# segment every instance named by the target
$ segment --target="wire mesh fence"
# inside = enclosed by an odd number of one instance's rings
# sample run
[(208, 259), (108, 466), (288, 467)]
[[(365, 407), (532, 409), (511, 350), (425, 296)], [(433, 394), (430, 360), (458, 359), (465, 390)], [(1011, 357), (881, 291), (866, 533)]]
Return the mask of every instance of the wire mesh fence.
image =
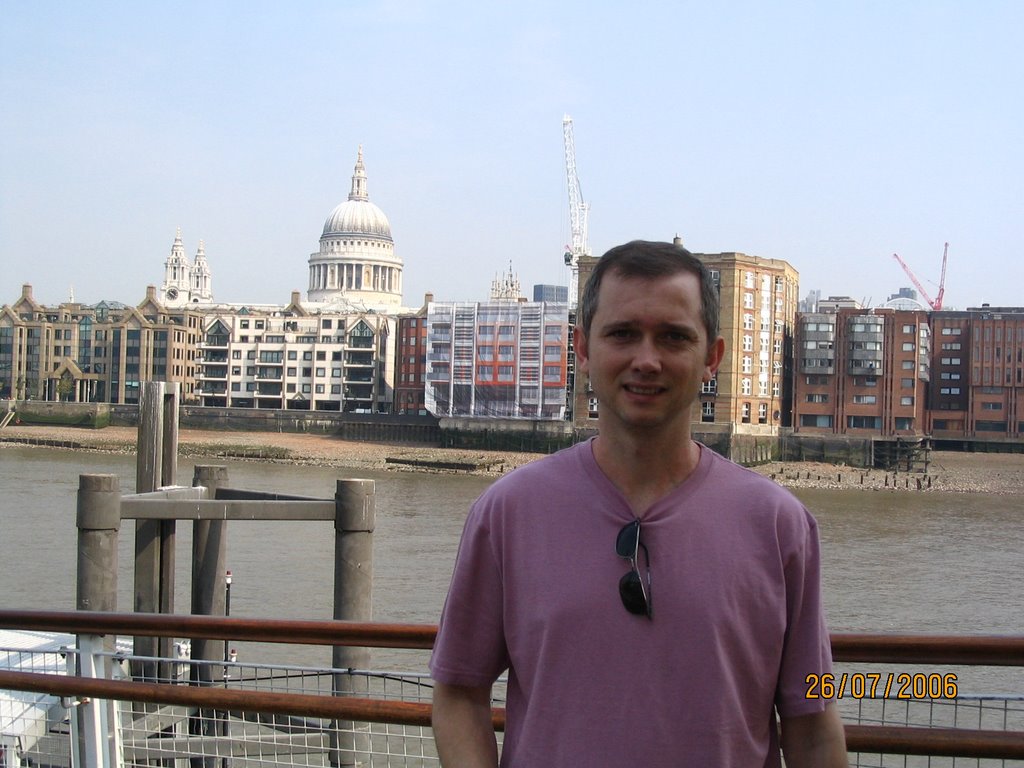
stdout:
[[(961, 694), (954, 698), (877, 698), (845, 699), (839, 703), (844, 722), (869, 725), (904, 726), (926, 728), (954, 728), (972, 730), (1009, 731), (1024, 733), (1024, 696)], [(1024, 768), (1024, 760), (1010, 760), (958, 757), (938, 757), (852, 753), (850, 766), (858, 768)]]
[[(314, 717), (256, 714), (134, 702), (118, 702), (110, 706), (115, 726), (109, 748), (117, 765), (204, 768), (245, 768), (260, 766), (347, 766), (416, 768), (439, 765), (430, 727), (330, 720)], [(186, 658), (158, 659), (134, 656), (122, 650), (106, 652), (103, 666), (111, 677), (127, 678), (136, 665), (161, 668), (167, 685), (189, 685), (190, 679), (236, 691), (358, 697), (386, 701), (429, 702), (433, 683), (426, 674), (328, 668), (232, 661), (204, 662)], [(947, 727), (1024, 733), (1024, 696), (960, 695), (955, 698), (916, 699), (876, 698), (846, 699), (839, 703), (845, 723), (865, 725), (889, 725), (929, 728)], [(64, 767), (71, 765), (72, 720), (78, 701), (48, 695), (6, 690), (0, 692), (0, 768), (19, 766)], [(869, 754), (850, 754), (850, 766), (871, 768), (1024, 768), (1024, 761)], [(0, 668), (59, 675), (75, 669), (76, 652), (69, 648), (44, 649), (0, 648)], [(504, 684), (496, 685), (494, 706), (504, 706)]]

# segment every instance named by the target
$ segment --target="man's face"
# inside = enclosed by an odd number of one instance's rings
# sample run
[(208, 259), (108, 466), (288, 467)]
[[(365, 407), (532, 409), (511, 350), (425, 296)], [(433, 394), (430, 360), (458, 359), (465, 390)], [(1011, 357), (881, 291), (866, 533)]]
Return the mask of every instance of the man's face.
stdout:
[(690, 408), (699, 395), (702, 381), (710, 381), (721, 361), (725, 342), (719, 337), (710, 344), (702, 322), (698, 276), (686, 272), (652, 280), (623, 277), (611, 271), (603, 277), (598, 298), (598, 306), (588, 334), (578, 326), (575, 331), (575, 347), (579, 369), (587, 373), (600, 403), (600, 425), (602, 431), (644, 432), (663, 429), (678, 430), (683, 436), (689, 436)]

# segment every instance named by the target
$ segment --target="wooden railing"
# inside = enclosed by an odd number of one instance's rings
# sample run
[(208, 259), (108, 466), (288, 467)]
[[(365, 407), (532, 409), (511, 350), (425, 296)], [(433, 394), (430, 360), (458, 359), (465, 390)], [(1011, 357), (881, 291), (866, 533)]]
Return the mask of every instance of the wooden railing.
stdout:
[[(174, 615), (1, 610), (0, 628), (56, 632), (72, 634), (194, 638), (272, 643), (371, 647), (430, 650), (437, 627), (433, 625), (357, 623), (337, 621), (302, 621)], [(62, 696), (77, 696), (213, 708), (233, 711), (315, 716), (334, 719), (427, 726), (430, 722), (430, 705), (423, 703), (171, 685), (0, 671), (0, 689), (33, 691)], [(943, 664), (997, 666), (1024, 666), (1024, 636), (931, 636), (836, 634), (831, 637), (835, 661), (899, 664)], [(1009, 759), (1024, 759), (1024, 732), (963, 729), (854, 725), (845, 725), (849, 752)], [(504, 709), (493, 709), (495, 729), (504, 729)]]

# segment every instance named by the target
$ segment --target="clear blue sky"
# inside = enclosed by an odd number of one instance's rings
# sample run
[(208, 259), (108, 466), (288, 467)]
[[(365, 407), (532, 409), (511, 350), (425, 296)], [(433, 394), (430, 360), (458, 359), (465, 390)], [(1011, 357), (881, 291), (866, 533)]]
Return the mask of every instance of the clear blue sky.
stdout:
[(678, 233), (692, 251), (733, 251), (788, 260), (801, 272), (801, 295), (813, 288), (879, 303), (909, 281), (891, 256), (900, 252), (934, 294), (944, 241), (950, 243), (946, 306), (1024, 305), (1024, 52), (1024, 2), (902, 2), (514, 2), (83, 3), (5, 2), (0, 18), (0, 302), (13, 303), (26, 281), (45, 304), (67, 299), (141, 301), (147, 284), (158, 284), (178, 225), (190, 258), (204, 238), (217, 300), (285, 303), (291, 291), (307, 289), (307, 264), (330, 210), (347, 197), (358, 145), (363, 144), (371, 198), (390, 218), (397, 252), (405, 259), (405, 303), (417, 307), (428, 290), (440, 300), (485, 300), (492, 279), (512, 266), (527, 291), (534, 283), (567, 283), (561, 254), (570, 237), (562, 135), (562, 114), (573, 116), (582, 195), (591, 205), (590, 245), (595, 254), (631, 238), (668, 239)]

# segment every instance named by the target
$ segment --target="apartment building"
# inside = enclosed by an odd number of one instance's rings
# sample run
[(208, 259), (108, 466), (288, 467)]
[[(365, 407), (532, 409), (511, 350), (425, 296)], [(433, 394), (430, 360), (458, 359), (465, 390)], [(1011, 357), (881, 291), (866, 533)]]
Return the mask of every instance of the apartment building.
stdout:
[(425, 392), (427, 365), (427, 306), (433, 299), (429, 293), (423, 308), (417, 313), (398, 316), (397, 321), (397, 344), (395, 389), (395, 412), (401, 414), (426, 414)]
[[(789, 425), (792, 407), (790, 363), (794, 322), (798, 305), (799, 274), (788, 262), (732, 252), (714, 254), (694, 253), (708, 268), (720, 295), (720, 333), (725, 340), (725, 355), (716, 377), (704, 385), (692, 417), (694, 422), (738, 425), (741, 431), (774, 433), (778, 427)], [(574, 422), (580, 426), (594, 426), (599, 406), (586, 376), (577, 376), (574, 387)], [(579, 284), (584, 286), (599, 258), (585, 257), (579, 260)]]
[(390, 412), (393, 404), (392, 376), (394, 367), (393, 318), (370, 312), (349, 313), (307, 312), (293, 293), (292, 303), (285, 307), (255, 307), (211, 312), (206, 316), (200, 351), (197, 394), (202, 405), (217, 407), (260, 408), (355, 412), (359, 413)]
[(142, 381), (180, 382), (185, 401), (195, 399), (197, 345), (202, 328), (201, 314), (189, 307), (169, 309), (156, 300), (155, 287), (148, 287), (145, 300), (136, 307), (105, 301), (90, 306), (71, 301), (47, 307), (34, 300), (31, 285), (25, 284), (20, 299), (0, 309), (0, 397), (54, 401), (138, 403)]
[(1024, 308), (983, 307), (960, 311), (940, 311), (932, 313), (931, 320), (936, 349), (933, 355), (934, 374), (930, 387), (930, 429), (935, 438), (1003, 439), (1024, 437)]
[(429, 303), (427, 311), (425, 408), (437, 417), (465, 416), (562, 420), (566, 411), (567, 353), (569, 328), (567, 303), (490, 301), (481, 303)]
[(740, 425), (741, 430), (774, 433), (780, 426), (789, 426), (792, 405), (789, 365), (794, 323), (799, 301), (799, 274), (788, 262), (732, 252), (713, 254), (694, 254), (705, 263), (719, 289), (720, 303), (720, 333), (725, 340), (725, 356), (715, 379), (704, 386), (700, 398), (700, 411), (693, 419), (705, 423), (723, 423)]
[(798, 316), (795, 349), (794, 404), (794, 427), (797, 432), (893, 436), (924, 434), (927, 430), (927, 397), (931, 365), (931, 333), (926, 312), (885, 309), (842, 308), (835, 312), (806, 313)]

